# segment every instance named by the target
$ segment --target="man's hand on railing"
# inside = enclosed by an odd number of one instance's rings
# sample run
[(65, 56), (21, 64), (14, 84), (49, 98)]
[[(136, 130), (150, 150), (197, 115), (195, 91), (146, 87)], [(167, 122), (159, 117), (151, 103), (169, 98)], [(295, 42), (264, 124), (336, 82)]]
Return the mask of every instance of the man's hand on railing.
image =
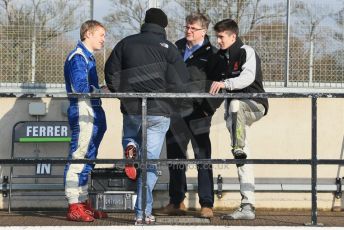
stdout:
[(92, 91), (91, 89), (91, 93), (110, 93), (110, 92), (107, 86), (104, 85), (99, 88), (99, 89), (92, 85), (91, 84)]
[(223, 82), (214, 81), (211, 86), (209, 93), (213, 95), (217, 94), (217, 92), (218, 94), (220, 90), (225, 88), (225, 83)]
[(110, 93), (110, 92), (109, 88), (105, 85), (101, 85), (103, 86), (100, 86), (100, 88), (102, 91), (102, 93)]

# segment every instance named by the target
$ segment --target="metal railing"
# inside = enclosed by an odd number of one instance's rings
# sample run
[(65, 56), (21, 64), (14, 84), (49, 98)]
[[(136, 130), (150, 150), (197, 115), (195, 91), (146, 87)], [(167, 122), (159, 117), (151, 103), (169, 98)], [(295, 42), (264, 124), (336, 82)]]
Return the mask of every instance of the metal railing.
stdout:
[[(311, 221), (310, 225), (318, 225), (317, 198), (317, 165), (344, 165), (344, 160), (328, 159), (318, 159), (317, 150), (317, 104), (318, 98), (344, 98), (344, 93), (255, 93), (224, 93), (213, 96), (207, 93), (180, 93), (176, 94), (172, 93), (107, 93), (105, 94), (69, 94), (68, 97), (75, 98), (95, 98), (99, 97), (104, 98), (142, 98), (142, 156), (140, 160), (103, 159), (87, 160), (89, 159), (67, 160), (66, 158), (56, 159), (25, 158), (9, 159), (0, 159), (0, 164), (13, 165), (29, 165), (39, 163), (45, 163), (64, 164), (68, 163), (114, 164), (122, 164), (131, 163), (138, 164), (142, 170), (142, 184), (144, 189), (147, 189), (146, 181), (147, 173), (147, 164), (155, 164), (159, 163), (172, 164), (178, 164), (182, 163), (187, 164), (274, 164), (311, 165), (311, 186), (312, 200)], [(156, 159), (147, 159), (147, 98), (223, 98), (240, 99), (263, 98), (307, 98), (311, 99), (311, 105), (312, 111), (311, 116), (311, 159), (222, 159), (197, 159), (184, 160)], [(57, 97), (66, 97), (65, 94), (46, 95), (34, 94), (0, 94), (0, 97), (18, 96), (22, 98)], [(146, 205), (146, 193), (142, 192), (142, 206), (144, 211)]]

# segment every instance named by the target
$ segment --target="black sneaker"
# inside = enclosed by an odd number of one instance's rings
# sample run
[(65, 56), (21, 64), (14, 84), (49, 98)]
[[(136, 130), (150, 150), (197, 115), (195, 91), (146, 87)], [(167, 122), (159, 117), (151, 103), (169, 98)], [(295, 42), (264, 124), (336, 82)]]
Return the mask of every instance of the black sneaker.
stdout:
[[(247, 157), (247, 155), (242, 149), (238, 148), (237, 149), (233, 149), (232, 152), (233, 155), (235, 159), (246, 159)], [(245, 164), (237, 164), (237, 167), (240, 167), (244, 165)]]

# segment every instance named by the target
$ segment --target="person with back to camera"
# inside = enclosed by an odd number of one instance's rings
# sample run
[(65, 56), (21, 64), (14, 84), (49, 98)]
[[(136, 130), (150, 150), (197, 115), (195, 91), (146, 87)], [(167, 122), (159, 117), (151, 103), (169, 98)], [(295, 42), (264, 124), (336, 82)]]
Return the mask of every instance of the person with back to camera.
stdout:
[[(161, 9), (155, 8), (151, 8), (146, 11), (145, 22), (142, 26), (140, 33), (126, 37), (117, 43), (106, 63), (105, 68), (105, 77), (107, 85), (111, 92), (187, 92), (184, 89), (190, 79), (185, 65), (182, 59), (174, 45), (166, 39), (166, 33), (165, 28), (169, 22), (166, 15)], [(170, 112), (176, 109), (175, 105), (170, 99), (156, 98), (149, 98), (147, 101), (147, 159), (159, 159), (166, 133), (170, 124)], [(142, 108), (141, 99), (137, 98), (121, 98), (121, 111), (123, 115), (123, 130), (122, 143), (125, 156), (130, 159), (136, 156), (141, 157), (142, 129)], [(137, 225), (142, 223), (151, 224), (155, 223), (155, 218), (152, 212), (153, 204), (153, 190), (158, 178), (156, 164), (149, 164), (147, 167), (147, 184), (146, 209), (142, 211), (142, 177), (134, 166), (129, 164), (125, 166), (125, 171), (128, 177), (134, 180), (137, 178), (137, 197), (135, 205), (135, 217)], [(187, 103), (178, 104), (179, 107), (187, 107)]]

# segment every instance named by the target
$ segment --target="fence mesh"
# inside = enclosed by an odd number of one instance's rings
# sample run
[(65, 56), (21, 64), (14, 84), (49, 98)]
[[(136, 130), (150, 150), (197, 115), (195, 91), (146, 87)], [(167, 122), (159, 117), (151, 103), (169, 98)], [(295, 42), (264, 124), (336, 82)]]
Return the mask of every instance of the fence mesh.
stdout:
[[(108, 29), (107, 42), (104, 50), (96, 53), (97, 67), (101, 84), (104, 80), (103, 68), (105, 62), (113, 47), (121, 38), (138, 32), (144, 18), (145, 10), (153, 6), (162, 8), (169, 17), (169, 24), (167, 28), (168, 39), (174, 42), (183, 37), (184, 18), (190, 13), (197, 11), (208, 14), (211, 19), (211, 23), (208, 32), (214, 45), (216, 45), (216, 37), (212, 28), (216, 22), (226, 18), (232, 18), (238, 22), (240, 30), (240, 36), (245, 43), (253, 47), (261, 57), (264, 77), (264, 84), (270, 86), (284, 86), (299, 87), (344, 88), (344, 2), (340, 0), (315, 1), (303, 0), (187, 0), (160, 0), (156, 1), (142, 0), (123, 1), (107, 0), (94, 1), (93, 15), (96, 19), (104, 23)], [(27, 1), (17, 0), (0, 0), (0, 80), (2, 88), (10, 86), (19, 87), (46, 88), (63, 87), (63, 66), (66, 56), (73, 48), (79, 38), (79, 27), (83, 21), (89, 19), (90, 13), (90, 0), (48, 0), (44, 1), (34, 0)], [(289, 15), (289, 25), (287, 19)]]
[[(179, 27), (184, 23), (185, 14), (196, 11), (208, 14), (212, 21), (209, 30), (213, 43), (216, 44), (216, 38), (212, 28), (214, 24), (220, 20), (227, 18), (235, 19), (238, 23), (241, 37), (245, 43), (255, 48), (262, 60), (262, 64), (265, 84), (271, 86), (283, 86), (286, 80), (288, 86), (307, 87), (323, 87), (344, 88), (344, 82), (343, 62), (344, 46), (344, 1), (330, 0), (325, 2), (320, 0), (309, 1), (305, 0), (277, 0), (273, 1), (257, 0), (193, 0), (189, 1), (183, 0), (173, 4), (168, 0), (162, 0), (161, 5), (168, 13), (173, 7)], [(288, 72), (286, 68), (287, 62), (289, 67)], [(174, 27), (173, 31), (178, 30)], [(289, 35), (287, 32), (289, 27)]]

